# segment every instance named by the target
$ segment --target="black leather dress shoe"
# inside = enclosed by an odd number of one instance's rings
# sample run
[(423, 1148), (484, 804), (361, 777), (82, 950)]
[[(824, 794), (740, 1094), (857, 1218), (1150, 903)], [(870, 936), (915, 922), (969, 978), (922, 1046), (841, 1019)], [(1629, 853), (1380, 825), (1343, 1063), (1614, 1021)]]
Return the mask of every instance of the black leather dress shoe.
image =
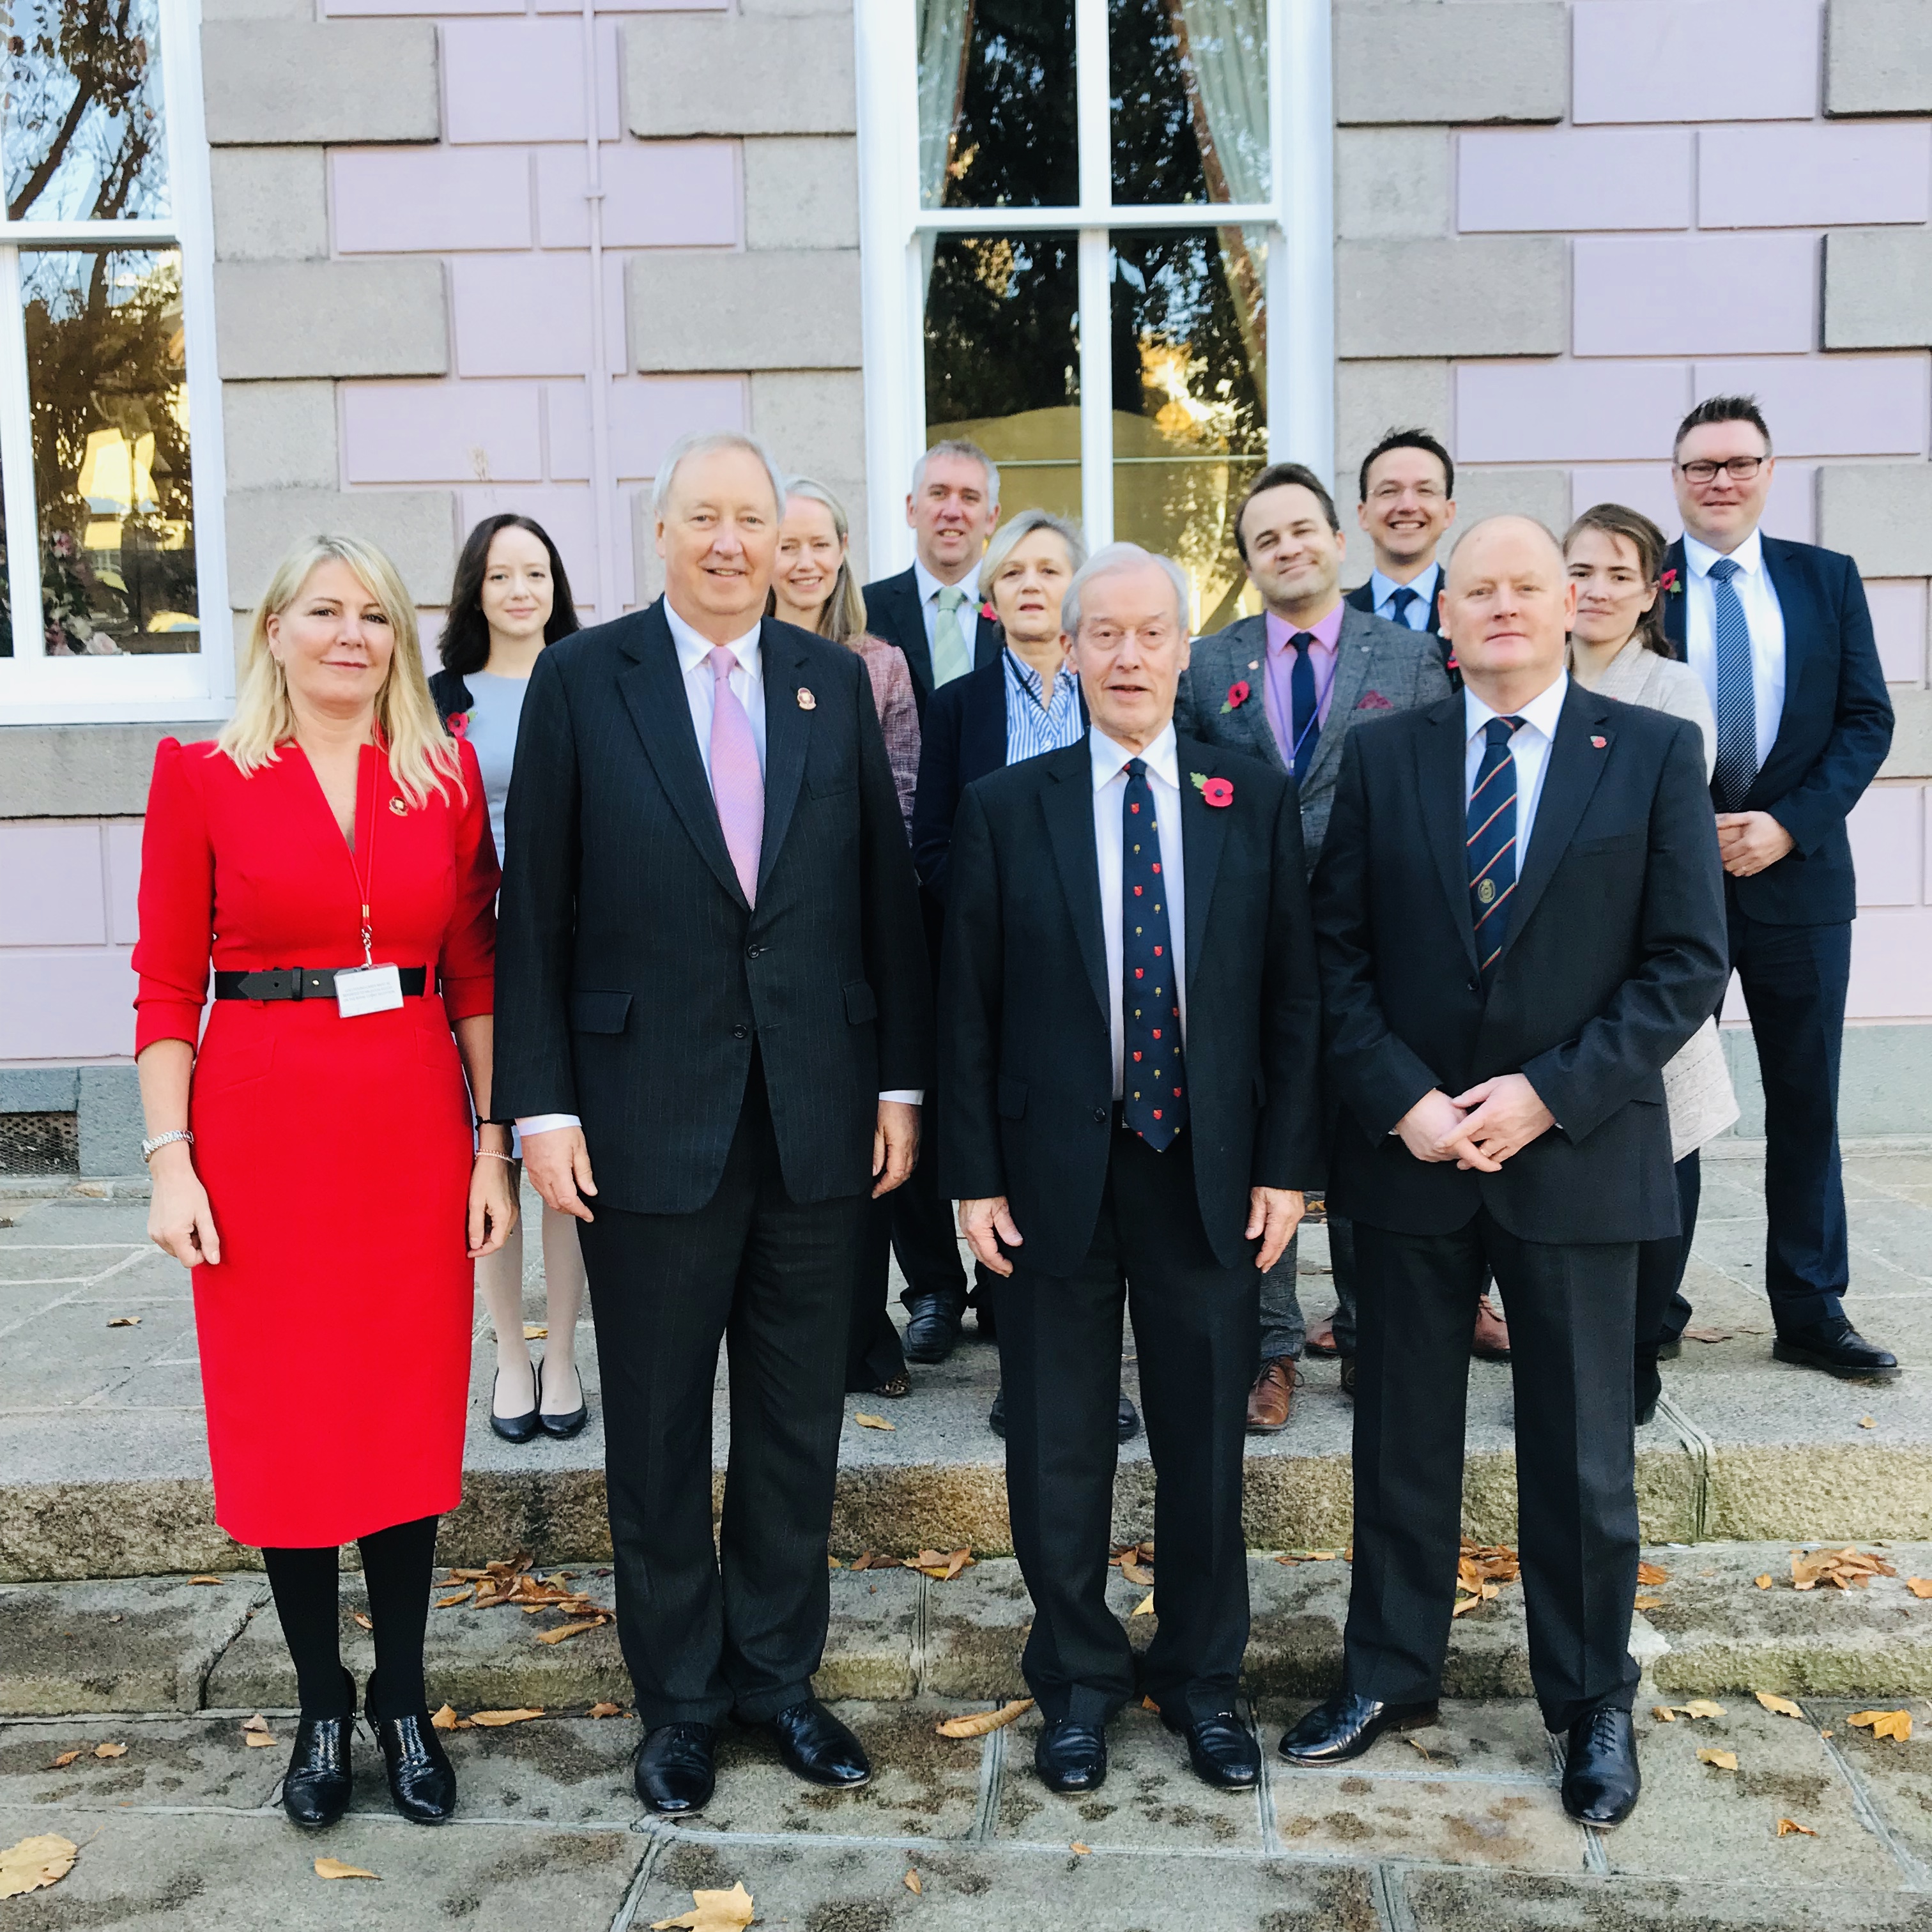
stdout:
[(764, 1726), (776, 1742), (784, 1762), (795, 1775), (815, 1785), (853, 1790), (868, 1784), (873, 1774), (866, 1750), (855, 1735), (820, 1702), (813, 1698), (788, 1707)]
[(382, 1754), (392, 1802), (398, 1814), (410, 1822), (425, 1825), (441, 1824), (454, 1814), (458, 1796), (454, 1772), (426, 1710), (397, 1718), (376, 1715), (377, 1678), (372, 1676), (364, 1694), (364, 1714)]
[[(572, 1438), (584, 1429), (587, 1421), (587, 1406), (584, 1400), (580, 1372), (572, 1370), (577, 1377), (578, 1403), (573, 1411), (562, 1412), (546, 1412), (541, 1407), (542, 1383), (541, 1370), (538, 1376), (538, 1424), (543, 1432), (559, 1439)], [(543, 1365), (547, 1367), (548, 1354)]]
[(1641, 1787), (1631, 1714), (1627, 1711), (1604, 1707), (1579, 1721), (1570, 1729), (1561, 1795), (1566, 1812), (1578, 1821), (1602, 1829), (1622, 1823), (1636, 1807)]
[(494, 1412), (494, 1400), (497, 1376), (493, 1376), (490, 1427), (502, 1438), (518, 1444), (529, 1442), (538, 1432), (540, 1426), (539, 1414), (536, 1402), (536, 1370), (532, 1366), (533, 1407), (527, 1413), (512, 1417), (501, 1416)]
[(1438, 1720), (1438, 1705), (1433, 1702), (1392, 1705), (1345, 1690), (1311, 1711), (1282, 1737), (1279, 1749), (1283, 1759), (1300, 1766), (1321, 1766), (1346, 1762), (1364, 1754), (1384, 1733), (1426, 1727)]
[(936, 1295), (924, 1297), (908, 1304), (908, 1320), (903, 1341), (904, 1358), (911, 1364), (937, 1364), (947, 1359), (960, 1340), (961, 1312)]
[(1842, 1379), (1874, 1382), (1897, 1381), (1901, 1372), (1896, 1356), (1863, 1339), (1842, 1315), (1798, 1328), (1780, 1331), (1773, 1341), (1774, 1359), (1792, 1364), (1817, 1368)]
[[(1132, 1400), (1124, 1394), (1120, 1397), (1117, 1415), (1117, 1439), (1124, 1444), (1138, 1432), (1141, 1426), (1139, 1415)], [(1006, 1432), (1003, 1384), (997, 1390), (988, 1416), (988, 1427), (995, 1436), (1005, 1440)]]
[(1107, 1755), (1104, 1732), (1097, 1727), (1065, 1720), (1047, 1724), (1036, 1743), (1035, 1769), (1048, 1790), (1063, 1795), (1078, 1795), (1096, 1791), (1104, 1782), (1107, 1771)]
[(1340, 1386), (1343, 1393), (1352, 1399), (1356, 1393), (1357, 1372), (1357, 1358), (1352, 1354), (1340, 1358), (1339, 1367)]
[(1636, 1366), (1634, 1382), (1635, 1420), (1637, 1426), (1645, 1426), (1654, 1419), (1663, 1387), (1661, 1378), (1654, 1364), (1640, 1358)]
[(1185, 1738), (1193, 1772), (1203, 1782), (1215, 1788), (1248, 1790), (1258, 1783), (1260, 1774), (1260, 1748), (1253, 1735), (1234, 1713), (1222, 1712), (1189, 1724), (1165, 1723)]
[(1124, 1394), (1119, 1399), (1117, 1420), (1118, 1442), (1124, 1444), (1139, 1432), (1142, 1423), (1134, 1403)]
[(676, 1722), (647, 1730), (638, 1751), (634, 1770), (634, 1786), (640, 1801), (656, 1813), (673, 1816), (700, 1810), (711, 1799), (715, 1786), (712, 1726), (698, 1722)]
[(292, 1822), (306, 1828), (318, 1828), (334, 1823), (346, 1810), (352, 1792), (351, 1741), (354, 1724), (356, 1696), (353, 1678), (344, 1670), (345, 1707), (341, 1715), (317, 1718), (304, 1714), (298, 1720), (291, 1758), (283, 1783), (282, 1804)]

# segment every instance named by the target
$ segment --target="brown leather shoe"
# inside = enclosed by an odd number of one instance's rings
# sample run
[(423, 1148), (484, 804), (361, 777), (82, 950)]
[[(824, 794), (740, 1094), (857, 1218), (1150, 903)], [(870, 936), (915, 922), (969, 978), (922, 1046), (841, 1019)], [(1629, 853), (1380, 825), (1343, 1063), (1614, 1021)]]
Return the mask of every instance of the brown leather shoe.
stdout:
[(1509, 1336), (1505, 1318), (1496, 1309), (1486, 1293), (1479, 1298), (1471, 1350), (1475, 1359), (1506, 1364), (1511, 1359)]
[(1265, 1359), (1250, 1392), (1247, 1406), (1246, 1427), (1250, 1432), (1271, 1433), (1282, 1431), (1288, 1422), (1297, 1374), (1292, 1358), (1282, 1357)]
[(1304, 1348), (1307, 1354), (1326, 1358), (1333, 1358), (1340, 1353), (1334, 1338), (1334, 1317), (1322, 1318), (1307, 1325)]

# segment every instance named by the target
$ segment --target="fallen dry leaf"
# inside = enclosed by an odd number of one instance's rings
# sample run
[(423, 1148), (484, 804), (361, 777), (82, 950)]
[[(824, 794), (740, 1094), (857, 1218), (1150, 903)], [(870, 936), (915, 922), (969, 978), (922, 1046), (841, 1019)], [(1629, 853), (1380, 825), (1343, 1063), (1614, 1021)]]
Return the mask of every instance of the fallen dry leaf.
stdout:
[(0, 1851), (0, 1898), (14, 1897), (58, 1882), (72, 1868), (80, 1849), (71, 1840), (51, 1834), (28, 1838)]
[(1905, 1587), (1915, 1598), (1922, 1600), (1932, 1599), (1932, 1579), (1912, 1577), (1905, 1580)]
[(586, 1714), (591, 1718), (602, 1719), (622, 1716), (624, 1713), (618, 1704), (607, 1701), (600, 1701), (591, 1706)]
[(1870, 1414), (1860, 1418), (1858, 1426), (1864, 1429), (1870, 1430), (1876, 1427), (1875, 1420)]
[(188, 1577), (188, 1581), (190, 1586), (220, 1586), (224, 1583), (224, 1578), (212, 1574), (197, 1574)]
[(553, 1646), (582, 1634), (602, 1627), (604, 1619), (593, 1618), (569, 1623), (551, 1630), (538, 1633), (536, 1640), (539, 1642), (548, 1646)]
[(548, 1325), (544, 1324), (525, 1324), (524, 1328), (524, 1336), (526, 1341), (548, 1338)]
[(350, 1864), (334, 1857), (317, 1857), (314, 1862), (314, 1870), (317, 1876), (325, 1880), (379, 1880), (379, 1875), (370, 1870)]
[(1697, 1754), (1698, 1761), (1726, 1772), (1736, 1772), (1738, 1768), (1738, 1761), (1736, 1753), (1730, 1750), (1708, 1748), (1699, 1749)]
[(867, 1550), (851, 1564), (850, 1568), (855, 1572), (872, 1570), (881, 1570), (906, 1567), (898, 1558)]
[(140, 1325), (142, 1317), (124, 1316), (110, 1319), (106, 1325), (110, 1328), (130, 1328)]
[(1640, 1585), (1652, 1587), (1664, 1586), (1669, 1580), (1669, 1573), (1658, 1565), (1647, 1562), (1640, 1562), (1637, 1571), (1637, 1581)]
[(1694, 1719), (1708, 1719), (1723, 1717), (1726, 1714), (1725, 1707), (1708, 1699), (1692, 1699), (1678, 1707), (1684, 1714)]
[(1675, 1723), (1677, 1714), (1673, 1708), (1666, 1705), (1658, 1705), (1652, 1707), (1652, 1715), (1657, 1720), (1665, 1723)]
[(1648, 1611), (1661, 1606), (1663, 1600), (1654, 1595), (1639, 1594), (1634, 1600), (1634, 1609), (1640, 1611)]
[(1797, 1834), (1815, 1838), (1818, 1834), (1816, 1831), (1787, 1817), (1780, 1817), (1777, 1822), (1776, 1835), (1780, 1838)]
[(1774, 1579), (1768, 1572), (1758, 1576), (1754, 1580), (1756, 1587), (1760, 1590), (1767, 1590), (1772, 1588)]
[(353, 1613), (352, 1621), (360, 1628), (366, 1631), (373, 1631), (373, 1622), (364, 1612), (357, 1612)]
[(903, 1881), (905, 1888), (916, 1896), (922, 1894), (922, 1886), (916, 1869), (908, 1868), (904, 1875)]
[(829, 1571), (842, 1569), (844, 1566), (842, 1560), (828, 1555), (826, 1561)]
[(1708, 1344), (1714, 1344), (1731, 1338), (1734, 1331), (1712, 1327), (1700, 1326), (1688, 1326), (1682, 1332), (1682, 1339)]
[(1433, 1762), (1432, 1757), (1426, 1746), (1419, 1739), (1412, 1736), (1406, 1740), (1411, 1748), (1415, 1750), (1426, 1761)]
[(995, 1711), (978, 1712), (939, 1721), (935, 1726), (938, 1735), (953, 1738), (980, 1738), (1010, 1724), (1034, 1706), (1033, 1699), (1023, 1699), (1009, 1702)]
[(1154, 1594), (1150, 1593), (1142, 1599), (1130, 1614), (1133, 1616), (1155, 1614)]
[(1123, 1560), (1119, 1565), (1121, 1576), (1131, 1584), (1144, 1588), (1152, 1588), (1156, 1580), (1153, 1570), (1133, 1560)]
[(1150, 1696), (1144, 1694), (1141, 1702), (1142, 1707), (1156, 1716), (1160, 1714), (1160, 1706)]
[(127, 1755), (129, 1748), (125, 1742), (104, 1742), (95, 1747), (92, 1754), (98, 1760), (114, 1760)]
[(914, 1558), (908, 1559), (905, 1565), (939, 1581), (952, 1581), (975, 1562), (969, 1548), (961, 1548), (949, 1552), (922, 1548)]
[(688, 1932), (737, 1932), (752, 1922), (754, 1910), (754, 1900), (740, 1880), (729, 1890), (693, 1890), (694, 1909), (680, 1916), (653, 1923), (652, 1932), (670, 1932), (670, 1928), (686, 1928)]
[(1840, 1551), (1792, 1552), (1790, 1563), (1794, 1590), (1808, 1592), (1821, 1582), (1829, 1582), (1841, 1590), (1867, 1588), (1874, 1576), (1896, 1576), (1896, 1568), (1882, 1556), (1848, 1546)]
[(1076, 1856), (1090, 1855), (1091, 1847), (1082, 1842), (1076, 1840), (1070, 1843), (1070, 1850)]
[(1479, 1606), (1483, 1599), (1480, 1595), (1471, 1595), (1466, 1597), (1460, 1597), (1456, 1599), (1452, 1611), (1452, 1616), (1459, 1616)]
[(470, 1600), (475, 1594), (474, 1586), (470, 1586), (449, 1595), (440, 1598), (436, 1600), (436, 1607), (448, 1607), (462, 1604)]
[(1799, 1706), (1790, 1699), (1760, 1690), (1753, 1693), (1756, 1700), (1764, 1709), (1776, 1714), (1802, 1720), (1805, 1715)]
[(1900, 1742), (1909, 1741), (1912, 1735), (1912, 1721), (1910, 1712), (1904, 1708), (1890, 1711), (1873, 1709), (1853, 1714), (1847, 1720), (1854, 1726), (1870, 1728), (1874, 1739), (1891, 1738)]
[(258, 1714), (244, 1722), (242, 1730), (244, 1744), (250, 1747), (272, 1747), (278, 1742), (271, 1732), (267, 1721)]
[(440, 1731), (453, 1731), (458, 1728), (460, 1721), (452, 1706), (446, 1702), (431, 1716), (432, 1728)]
[(81, 1756), (81, 1751), (76, 1748), (58, 1755), (49, 1768), (55, 1769), (64, 1768), (73, 1764)]
[(891, 1432), (896, 1430), (896, 1424), (885, 1418), (857, 1412), (854, 1418), (860, 1426), (878, 1430)]
[(1460, 1543), (1458, 1568), (1459, 1581), (1463, 1588), (1474, 1592), (1480, 1582), (1506, 1583), (1519, 1580), (1521, 1567), (1516, 1550), (1507, 1545), (1481, 1545), (1465, 1538)]
[(544, 1714), (542, 1707), (520, 1708), (508, 1710), (481, 1711), (473, 1712), (469, 1722), (478, 1726), (496, 1728), (540, 1718)]
[(270, 1727), (264, 1716), (258, 1712), (244, 1721), (242, 1727), (244, 1732), (266, 1733)]

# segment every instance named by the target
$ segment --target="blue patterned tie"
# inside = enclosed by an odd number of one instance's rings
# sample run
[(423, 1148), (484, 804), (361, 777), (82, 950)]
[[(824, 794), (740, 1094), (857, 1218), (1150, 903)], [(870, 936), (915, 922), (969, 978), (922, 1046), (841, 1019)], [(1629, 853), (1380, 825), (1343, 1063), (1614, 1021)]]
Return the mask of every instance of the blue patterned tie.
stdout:
[(1508, 902), (1516, 880), (1517, 804), (1516, 767), (1510, 741), (1526, 721), (1518, 716), (1492, 718), (1485, 725), (1485, 747), (1468, 805), (1466, 844), (1472, 916), (1484, 989), (1488, 990), (1508, 928)]
[(1305, 775), (1312, 766), (1321, 735), (1317, 692), (1312, 658), (1312, 634), (1305, 632), (1295, 633), (1289, 643), (1296, 654), (1290, 677), (1292, 770)]
[(1408, 616), (1409, 609), (1420, 601), (1419, 594), (1408, 586), (1400, 586), (1390, 592), (1390, 602), (1393, 621), (1414, 628)]
[(1732, 581), (1741, 568), (1732, 558), (1722, 557), (1712, 563), (1708, 572), (1713, 590), (1715, 643), (1717, 747), (1714, 790), (1720, 810), (1739, 811), (1757, 772), (1756, 712), (1750, 637), (1742, 604)]
[(1188, 1120), (1178, 1000), (1155, 807), (1143, 759), (1127, 761), (1123, 818), (1124, 1122), (1156, 1150), (1165, 1150)]

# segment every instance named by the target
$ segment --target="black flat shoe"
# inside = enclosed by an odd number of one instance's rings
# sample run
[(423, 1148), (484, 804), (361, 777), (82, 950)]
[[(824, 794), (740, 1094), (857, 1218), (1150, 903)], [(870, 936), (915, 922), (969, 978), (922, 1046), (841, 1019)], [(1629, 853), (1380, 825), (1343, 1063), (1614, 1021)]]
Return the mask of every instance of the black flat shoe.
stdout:
[(536, 1406), (537, 1369), (532, 1364), (533, 1406), (528, 1413), (513, 1417), (500, 1416), (494, 1412), (495, 1385), (501, 1371), (493, 1376), (490, 1421), (491, 1430), (503, 1439), (518, 1444), (529, 1442), (538, 1432), (540, 1426), (539, 1414)]
[(700, 1810), (710, 1801), (714, 1791), (714, 1730), (710, 1724), (680, 1721), (647, 1730), (636, 1754), (633, 1781), (638, 1796), (652, 1811), (673, 1816)]
[(1640, 1360), (1636, 1367), (1634, 1395), (1636, 1425), (1646, 1426), (1654, 1419), (1663, 1387), (1660, 1377), (1654, 1365)]
[[(537, 1420), (542, 1431), (560, 1440), (574, 1436), (582, 1430), (587, 1422), (587, 1407), (584, 1400), (580, 1370), (572, 1370), (578, 1380), (578, 1404), (574, 1411), (560, 1413), (546, 1412), (542, 1408), (542, 1381), (541, 1368), (537, 1378), (538, 1407)], [(543, 1365), (548, 1366), (547, 1352)]]
[(1660, 1362), (1678, 1360), (1682, 1355), (1682, 1345), (1681, 1336), (1672, 1338), (1660, 1344), (1656, 1352), (1657, 1360)]
[(1344, 1691), (1312, 1710), (1281, 1738), (1280, 1754), (1292, 1764), (1323, 1767), (1362, 1756), (1384, 1733), (1424, 1728), (1438, 1721), (1438, 1706), (1435, 1701), (1396, 1705)]
[(942, 1363), (950, 1355), (961, 1337), (961, 1316), (935, 1295), (908, 1304), (908, 1321), (903, 1341), (904, 1354), (908, 1363), (930, 1365)]
[(869, 1783), (873, 1774), (868, 1756), (856, 1736), (820, 1701), (812, 1698), (788, 1707), (760, 1726), (775, 1740), (787, 1768), (799, 1778), (816, 1785), (854, 1790)]
[(372, 1676), (364, 1694), (364, 1715), (382, 1751), (393, 1807), (406, 1820), (424, 1826), (446, 1822), (457, 1808), (456, 1774), (426, 1711), (400, 1718), (378, 1718), (374, 1709), (377, 1679)]
[(1162, 1722), (1185, 1738), (1193, 1772), (1203, 1782), (1214, 1787), (1228, 1790), (1252, 1790), (1258, 1781), (1261, 1765), (1259, 1745), (1252, 1734), (1234, 1713), (1225, 1711), (1186, 1724)]
[(1888, 1382), (1898, 1379), (1901, 1372), (1895, 1355), (1866, 1341), (1842, 1316), (1778, 1334), (1774, 1342), (1772, 1353), (1776, 1360), (1791, 1364), (1816, 1368), (1842, 1379), (1871, 1382)]
[(1104, 1782), (1107, 1771), (1107, 1754), (1104, 1732), (1096, 1727), (1064, 1720), (1046, 1726), (1036, 1743), (1035, 1763), (1038, 1775), (1049, 1790), (1063, 1795), (1078, 1795), (1097, 1790)]
[(991, 1432), (1004, 1441), (1006, 1436), (1006, 1418), (1003, 1383), (997, 1390), (988, 1414), (987, 1425)]
[(1641, 1785), (1630, 1712), (1604, 1707), (1576, 1723), (1570, 1729), (1561, 1792), (1565, 1812), (1580, 1822), (1604, 1830), (1613, 1827), (1629, 1816), (1638, 1801)]
[(1124, 1444), (1139, 1432), (1142, 1423), (1132, 1401), (1124, 1394), (1119, 1399), (1117, 1420), (1117, 1436), (1118, 1442)]
[(1342, 1392), (1352, 1399), (1355, 1396), (1357, 1379), (1357, 1358), (1352, 1355), (1340, 1357), (1339, 1365), (1339, 1384)]
[(354, 1726), (356, 1695), (352, 1677), (344, 1670), (346, 1708), (343, 1715), (318, 1718), (304, 1715), (298, 1719), (291, 1758), (283, 1782), (282, 1802), (286, 1814), (294, 1823), (305, 1828), (320, 1828), (335, 1823), (346, 1809), (352, 1793), (351, 1738)]

